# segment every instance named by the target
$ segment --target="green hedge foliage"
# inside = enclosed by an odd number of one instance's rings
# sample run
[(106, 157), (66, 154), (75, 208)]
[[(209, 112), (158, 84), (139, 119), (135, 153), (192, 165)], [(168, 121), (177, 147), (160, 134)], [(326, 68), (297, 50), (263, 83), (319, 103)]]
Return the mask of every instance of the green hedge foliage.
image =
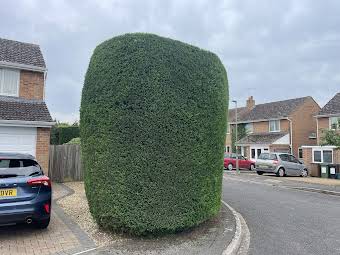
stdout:
[(195, 226), (214, 216), (219, 212), (220, 206), (228, 94), (227, 75), (222, 63), (215, 54), (184, 43), (150, 34), (135, 33), (115, 37), (97, 46), (91, 58), (85, 79), (82, 95), (80, 117), (82, 156), (85, 169), (85, 187), (91, 213), (101, 227), (116, 231), (124, 231), (135, 234), (150, 234), (171, 233)]
[(52, 128), (51, 133), (50, 143), (54, 145), (58, 145), (67, 143), (68, 142), (72, 139), (80, 136), (80, 131), (78, 126), (56, 126)]

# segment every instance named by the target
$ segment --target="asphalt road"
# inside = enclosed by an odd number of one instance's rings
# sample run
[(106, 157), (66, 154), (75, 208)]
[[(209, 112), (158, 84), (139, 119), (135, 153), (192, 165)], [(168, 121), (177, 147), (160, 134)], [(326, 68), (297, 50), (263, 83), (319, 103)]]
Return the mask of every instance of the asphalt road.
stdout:
[[(288, 188), (288, 182), (277, 177), (251, 175), (242, 173), (238, 175), (225, 174), (223, 186), (223, 199), (243, 216), (247, 224), (250, 231), (250, 243), (248, 255), (272, 255), (315, 254), (330, 255), (340, 254), (340, 196), (329, 195), (312, 192), (301, 191)], [(295, 186), (304, 186), (305, 184), (296, 181)]]

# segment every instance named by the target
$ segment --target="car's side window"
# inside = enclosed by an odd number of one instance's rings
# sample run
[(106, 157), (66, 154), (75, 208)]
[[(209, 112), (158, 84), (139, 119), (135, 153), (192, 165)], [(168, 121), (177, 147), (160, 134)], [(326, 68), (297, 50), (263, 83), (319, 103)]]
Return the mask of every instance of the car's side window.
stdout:
[(294, 156), (290, 155), (289, 156), (289, 161), (293, 163), (298, 163), (298, 161)]
[(289, 158), (287, 154), (281, 154), (280, 157), (281, 160), (287, 162), (289, 161)]

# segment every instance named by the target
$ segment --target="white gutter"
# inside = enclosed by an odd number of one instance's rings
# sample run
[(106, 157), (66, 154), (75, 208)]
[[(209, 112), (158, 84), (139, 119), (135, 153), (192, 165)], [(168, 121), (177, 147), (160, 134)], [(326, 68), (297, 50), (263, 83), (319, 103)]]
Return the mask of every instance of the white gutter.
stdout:
[(0, 120), (0, 126), (10, 126), (27, 127), (27, 126), (34, 127), (47, 127), (49, 128), (55, 125), (57, 123), (55, 122), (34, 121), (30, 121), (14, 120), (13, 120)]
[(334, 113), (336, 114), (330, 114), (318, 115), (314, 116), (317, 118), (328, 117), (335, 117), (340, 116), (340, 113)]
[(331, 145), (317, 146), (307, 145), (303, 145), (305, 146), (301, 146), (301, 148), (313, 148), (320, 149), (318, 148), (329, 149), (335, 149), (338, 147)]
[(40, 72), (46, 72), (47, 70), (47, 68), (43, 67), (38, 67), (38, 66), (22, 64), (10, 62), (2, 61), (0, 61), (0, 67), (3, 67), (17, 69), (33, 71)]
[[(242, 121), (238, 121), (237, 123), (239, 124), (251, 123), (262, 122), (266, 121), (279, 120), (287, 119), (287, 117), (282, 117), (284, 118), (279, 118), (263, 119), (254, 120)], [(237, 122), (229, 122), (229, 124), (237, 124), (235, 123)]]
[(285, 118), (290, 122), (290, 140), (291, 154), (293, 154), (293, 143), (292, 138), (293, 140), (292, 129), (292, 121), (289, 117)]
[(317, 144), (319, 144), (319, 125), (318, 120), (316, 117), (317, 131)]

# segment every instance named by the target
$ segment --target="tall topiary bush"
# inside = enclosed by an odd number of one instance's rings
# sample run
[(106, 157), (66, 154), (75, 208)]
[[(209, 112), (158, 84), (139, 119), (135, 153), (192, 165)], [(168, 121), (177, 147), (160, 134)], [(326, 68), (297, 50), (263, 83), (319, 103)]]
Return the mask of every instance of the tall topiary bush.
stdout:
[(197, 225), (217, 214), (220, 208), (224, 144), (225, 139), (228, 85), (226, 72), (218, 57), (212, 53), (184, 43), (150, 34), (137, 33), (115, 37), (100, 44), (93, 53), (86, 75), (82, 96), (80, 117), (82, 156), (85, 169), (85, 188), (91, 212), (99, 225), (112, 230), (121, 230), (136, 234), (173, 232)]

